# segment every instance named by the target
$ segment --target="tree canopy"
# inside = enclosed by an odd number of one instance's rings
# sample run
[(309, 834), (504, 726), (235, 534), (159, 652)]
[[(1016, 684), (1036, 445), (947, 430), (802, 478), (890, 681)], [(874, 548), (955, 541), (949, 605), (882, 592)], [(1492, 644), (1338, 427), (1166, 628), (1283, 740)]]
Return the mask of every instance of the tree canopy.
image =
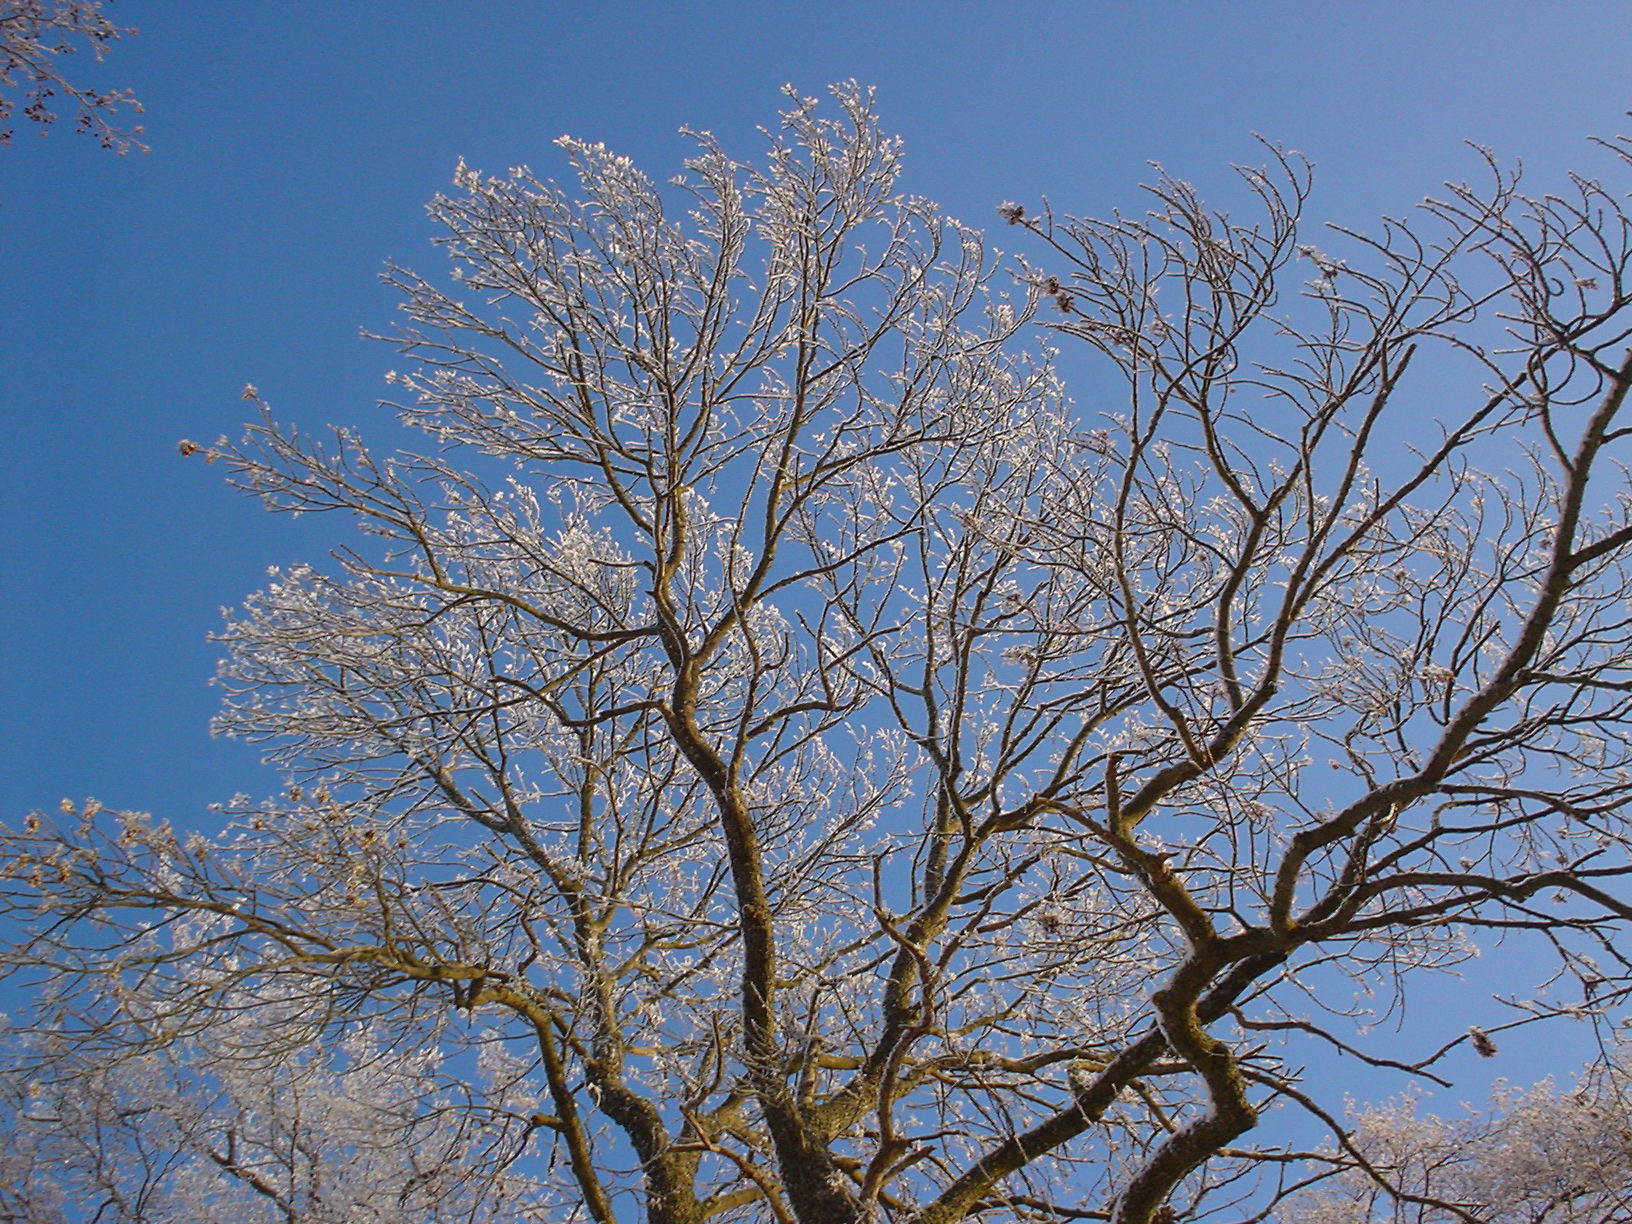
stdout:
[[(1632, 986), (1626, 955), (1632, 624), (1626, 608), (1632, 233), (1622, 195), (1586, 176), (1538, 197), (1501, 166), (1375, 232), (1307, 232), (1308, 166), (1275, 147), (1240, 173), (1230, 214), (1163, 176), (1146, 215), (1076, 220), (1005, 204), (1019, 263), (899, 186), (900, 154), (862, 89), (841, 86), (827, 107), (795, 95), (759, 162), (738, 162), (708, 133), (667, 190), (603, 146), (564, 138), (577, 185), (465, 169), (432, 207), (449, 279), (391, 269), (406, 312), (392, 384), (417, 445), (382, 451), (345, 428), (320, 439), (261, 416), (240, 443), (187, 444), (276, 511), (337, 513), (355, 526), (327, 563), (282, 571), (227, 620), (220, 731), (261, 744), (289, 775), (285, 794), (229, 801), (211, 834), (81, 805), (4, 833), (5, 900), (27, 932), (4, 956), (36, 1001), (16, 1041), (36, 1095), (58, 1074), (86, 1087), (77, 1109), (119, 1133), (132, 1085), (168, 1076), (195, 1119), (150, 1163), (34, 1165), (39, 1196), (101, 1194), (113, 1219), (172, 1219), (189, 1185), (235, 1185), (271, 1219), (372, 1219), (336, 1192), (333, 1169), (397, 1162), (352, 1186), (426, 1218), (888, 1221), (1257, 1219), (1324, 1170), (1419, 1196), (1437, 1193), (1319, 1142), (1342, 1110), (1307, 1065), (1334, 1052), (1430, 1080), (1449, 1050), (1490, 1040), (1461, 1015), (1414, 1057), (1372, 1042), (1371, 1024), (1494, 936), (1534, 944), (1511, 1008), (1478, 1021), (1613, 1016)], [(307, 1146), (257, 1099), (335, 1101), (338, 1079), (376, 1067), (376, 1087)], [(1052, 344), (1096, 360), (1068, 398)], [(1308, 1117), (1304, 1142), (1258, 1123), (1272, 1107)], [(1623, 176), (1632, 145), (1599, 149)]]

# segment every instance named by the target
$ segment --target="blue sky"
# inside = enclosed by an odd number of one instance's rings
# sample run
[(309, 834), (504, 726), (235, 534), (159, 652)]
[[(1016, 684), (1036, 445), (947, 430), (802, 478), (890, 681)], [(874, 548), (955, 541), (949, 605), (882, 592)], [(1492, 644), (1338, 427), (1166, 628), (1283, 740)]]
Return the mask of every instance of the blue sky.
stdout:
[(1465, 139), (1523, 159), (1538, 186), (1589, 160), (1584, 138), (1632, 128), (1632, 22), (1624, 2), (1340, 3), (604, 3), (503, 0), (114, 0), (113, 18), (141, 29), (98, 66), (82, 55), (71, 67), (97, 84), (130, 86), (145, 103), (149, 154), (114, 158), (62, 126), (45, 139), (25, 130), (0, 155), (0, 410), (6, 422), (4, 498), (0, 811), (10, 815), (72, 795), (200, 823), (208, 802), (272, 784), (251, 750), (207, 738), (218, 611), (260, 585), (268, 565), (322, 557), (340, 524), (274, 518), (222, 486), (218, 471), (177, 455), (176, 440), (234, 433), (248, 413), (238, 390), (253, 381), (283, 417), (311, 425), (358, 422), (384, 433), (376, 402), (394, 354), (358, 332), (392, 325), (394, 301), (377, 276), (387, 259), (434, 269), (423, 203), (447, 183), (457, 157), (490, 171), (525, 162), (545, 176), (565, 169), (551, 139), (564, 132), (606, 141), (664, 178), (685, 153), (680, 124), (714, 129), (737, 154), (752, 156), (786, 81), (810, 92), (844, 77), (877, 85), (885, 122), (907, 138), (906, 187), (981, 225), (994, 221), (997, 202), (1048, 197), (1066, 213), (1135, 208), (1152, 159), (1203, 186), (1226, 183), (1229, 162), (1254, 159), (1253, 131), (1301, 150), (1317, 163), (1316, 215), (1364, 225), (1477, 168)]

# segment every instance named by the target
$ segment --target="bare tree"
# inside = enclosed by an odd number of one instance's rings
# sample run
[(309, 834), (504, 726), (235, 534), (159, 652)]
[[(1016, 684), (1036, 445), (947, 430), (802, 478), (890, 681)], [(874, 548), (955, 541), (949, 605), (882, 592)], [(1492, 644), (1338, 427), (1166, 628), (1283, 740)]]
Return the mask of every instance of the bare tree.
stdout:
[(87, 46), (100, 62), (109, 43), (136, 30), (115, 25), (105, 14), (103, 0), (0, 0), (0, 144), (8, 143), (15, 133), (12, 123), (16, 110), (16, 92), (23, 100), (22, 116), (46, 129), (60, 117), (52, 108), (54, 98), (67, 102), (73, 108), (75, 129), (94, 136), (102, 147), (123, 154), (134, 148), (145, 152), (147, 147), (139, 139), (142, 127), (124, 128), (115, 117), (124, 106), (139, 114), (143, 110), (129, 90), (105, 92), (72, 82), (60, 67), (61, 58)]
[[(1320, 1155), (1253, 1132), (1265, 1109), (1288, 1105), (1341, 1132), (1333, 1096), (1299, 1068), (1335, 1052), (1431, 1079), (1448, 1052), (1516, 1020), (1611, 1013), (1632, 988), (1625, 954), (1632, 623), (1624, 598), (1632, 500), (1625, 476), (1632, 238), (1621, 197), (1582, 177), (1563, 196), (1527, 197), (1502, 169), (1379, 233), (1299, 237), (1308, 170), (1289, 153), (1240, 174), (1251, 220), (1210, 212), (1187, 184), (1163, 179), (1148, 217), (1058, 222), (1004, 206), (1033, 259), (1011, 301), (980, 238), (897, 188), (898, 155), (862, 90), (842, 88), (837, 119), (796, 98), (760, 167), (739, 164), (699, 133), (676, 216), (627, 159), (570, 139), (576, 195), (531, 177), (458, 171), (458, 194), (433, 203), (456, 288), (393, 270), (406, 302), (400, 412), (432, 445), (386, 456), (345, 430), (325, 445), (263, 417), (241, 444), (200, 448), (275, 510), (351, 515), (362, 533), (326, 566), (281, 573), (228, 622), (223, 732), (265, 744), (291, 778), (286, 796), (227, 804), (224, 834), (185, 837), (140, 816), (35, 817), (4, 839), (11, 904), (34, 932), (8, 959), (41, 989), (34, 1021), (88, 1058), (127, 1059), (260, 1009), (273, 1054), (365, 1025), (385, 1044), (502, 1043), (538, 1095), (535, 1168), (553, 1218), (785, 1222), (1260, 1219)], [(1366, 1036), (1422, 980), (1495, 937), (1536, 945), (1537, 983), (1492, 1020), (1475, 1009), (1406, 1057)], [(1038, 305), (1057, 331), (1108, 358), (1068, 402), (1048, 361), (1018, 347)]]

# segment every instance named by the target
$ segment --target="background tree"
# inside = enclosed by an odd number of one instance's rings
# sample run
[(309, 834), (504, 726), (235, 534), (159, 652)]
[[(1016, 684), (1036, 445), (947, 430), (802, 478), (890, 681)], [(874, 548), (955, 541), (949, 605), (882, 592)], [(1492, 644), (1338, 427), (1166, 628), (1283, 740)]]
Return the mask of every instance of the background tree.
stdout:
[(1632, 1207), (1632, 1101), (1623, 1049), (1582, 1076), (1572, 1091), (1562, 1091), (1549, 1079), (1523, 1090), (1503, 1085), (1489, 1110), (1451, 1119), (1422, 1114), (1411, 1096), (1359, 1113), (1349, 1139), (1350, 1150), (1332, 1154), (1334, 1166), (1343, 1170), (1337, 1180), (1291, 1200), (1281, 1218), (1316, 1224), (1450, 1224), (1467, 1221), (1507, 1224), (1601, 1224), (1625, 1218)]
[[(450, 1074), (440, 1044), (403, 1051), (384, 1051), (366, 1026), (352, 1030), (338, 1051), (288, 1050), (279, 1034), (257, 1031), (262, 1018), (245, 1012), (195, 1039), (158, 1043), (140, 1053), (111, 1062), (86, 1061), (70, 1041), (26, 1035), (12, 1053), (23, 1056), (0, 1079), (0, 1112), (8, 1140), (0, 1155), (0, 1219), (11, 1221), (106, 1219), (195, 1224), (303, 1221), (312, 1224), (489, 1219), (542, 1220), (546, 1198), (531, 1179), (512, 1170), (534, 1125), (528, 1112), (517, 1112), (515, 1068), (488, 1059)], [(48, 1080), (27, 1073), (36, 1061), (54, 1068)]]
[[(1252, 220), (1210, 212), (1186, 183), (1162, 179), (1149, 217), (1056, 222), (1004, 206), (1040, 262), (1010, 301), (978, 236), (896, 189), (899, 154), (859, 89), (839, 89), (837, 119), (796, 98), (760, 167), (736, 163), (705, 133), (675, 190), (682, 218), (626, 159), (570, 139), (576, 197), (519, 170), (498, 179), (460, 168), (457, 195), (433, 202), (456, 289), (393, 269), (406, 304), (400, 410), (431, 448), (382, 455), (345, 430), (326, 445), (264, 419), (207, 454), (275, 510), (344, 512), (363, 529), (329, 566), (281, 573), (228, 622), (223, 731), (265, 744), (291, 776), (286, 796), (227, 804), (225, 833), (184, 838), (140, 816), (35, 817), (6, 838), (10, 903), (33, 931), (8, 960), (42, 990), (32, 1023), (95, 1064), (145, 1056), (252, 1014), (251, 1062), (363, 1029), (382, 1049), (500, 1045), (536, 1092), (537, 1201), (552, 1218), (700, 1220), (1241, 1219), (1297, 1186), (1302, 1152), (1251, 1136), (1264, 1108), (1290, 1104), (1342, 1127), (1299, 1069), (1316, 1049), (1428, 1076), (1466, 1030), (1412, 1059), (1366, 1043), (1379, 984), (1388, 1010), (1491, 932), (1550, 952), (1524, 1015), (1608, 1015), (1632, 987), (1617, 939), (1627, 919), (1629, 630), (1626, 611), (1629, 229), (1619, 196), (1583, 177), (1563, 196), (1527, 197), (1503, 170), (1370, 237), (1339, 230), (1328, 255), (1298, 236), (1309, 174), (1293, 154), (1241, 172)], [(1061, 331), (1110, 359), (1073, 409), (1048, 363), (1014, 343), (1040, 301)]]
[(115, 25), (103, 12), (103, 0), (0, 0), (0, 144), (8, 143), (16, 130), (12, 125), (18, 93), (23, 101), (22, 116), (46, 129), (60, 116), (51, 108), (54, 97), (72, 105), (76, 130), (93, 135), (103, 147), (122, 154), (133, 148), (147, 151), (139, 138), (142, 127), (125, 128), (115, 118), (122, 106), (139, 113), (143, 110), (129, 90), (105, 92), (72, 83), (59, 66), (62, 57), (88, 46), (100, 62), (109, 43), (136, 30)]

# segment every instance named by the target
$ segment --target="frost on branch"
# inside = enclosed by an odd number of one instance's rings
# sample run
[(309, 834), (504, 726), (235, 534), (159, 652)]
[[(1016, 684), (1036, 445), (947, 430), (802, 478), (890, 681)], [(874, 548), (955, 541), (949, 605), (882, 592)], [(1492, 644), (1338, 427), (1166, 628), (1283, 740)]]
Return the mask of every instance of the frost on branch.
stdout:
[[(259, 743), (289, 775), (284, 794), (228, 800), (211, 837), (78, 807), (4, 835), (6, 902), (30, 933), (5, 958), (34, 1003), (18, 1032), (61, 1042), (92, 1072), (167, 1066), (166, 1050), (209, 1050), (200, 1092), (287, 1065), (329, 1082), (353, 1070), (313, 1053), (361, 1040), (402, 1063), (435, 1046), (403, 1133), (497, 1134), (472, 1156), (432, 1162), (468, 1191), (550, 1218), (684, 1223), (1233, 1218), (1272, 1207), (1340, 1119), (1339, 1091), (1301, 1070), (1336, 1054), (1378, 1072), (1447, 1083), (1469, 1035), (1562, 1016), (1609, 1025), (1628, 997), (1631, 634), (1624, 610), (1632, 505), (1625, 478), (1632, 242), (1620, 196), (1583, 177), (1565, 195), (1529, 196), (1501, 169), (1375, 235), (1308, 231), (1308, 169), (1289, 153), (1241, 176), (1251, 211), (1221, 216), (1185, 181), (1160, 179), (1141, 219), (1016, 218), (1029, 263), (1010, 272), (977, 234), (900, 189), (901, 152), (853, 85), (823, 104), (795, 95), (757, 162), (738, 161), (703, 132), (681, 178), (663, 187), (601, 144), (561, 140), (575, 183), (461, 167), (431, 211), (451, 275), (390, 271), (405, 308), (390, 383), (408, 432), (400, 450), (280, 426), (264, 398), (245, 440), (207, 453), (273, 511), (330, 513), (348, 533), (330, 561), (281, 569), (226, 622), (221, 732)], [(1507, 1003), (1426, 1016), (1410, 1050), (1376, 1044), (1375, 1025), (1496, 938), (1535, 945)], [(1079, 406), (1025, 331), (1040, 327), (1101, 363)]]
[(127, 90), (105, 92), (74, 83), (62, 65), (63, 57), (88, 48), (100, 62), (110, 43), (135, 30), (117, 26), (104, 14), (104, 0), (0, 0), (0, 145), (7, 144), (15, 133), (12, 124), (20, 91), (23, 117), (44, 129), (60, 118), (52, 106), (65, 102), (73, 107), (75, 130), (94, 136), (102, 147), (123, 155), (133, 148), (148, 151), (139, 139), (142, 127), (122, 128), (115, 119), (122, 106), (141, 114), (143, 108)]

